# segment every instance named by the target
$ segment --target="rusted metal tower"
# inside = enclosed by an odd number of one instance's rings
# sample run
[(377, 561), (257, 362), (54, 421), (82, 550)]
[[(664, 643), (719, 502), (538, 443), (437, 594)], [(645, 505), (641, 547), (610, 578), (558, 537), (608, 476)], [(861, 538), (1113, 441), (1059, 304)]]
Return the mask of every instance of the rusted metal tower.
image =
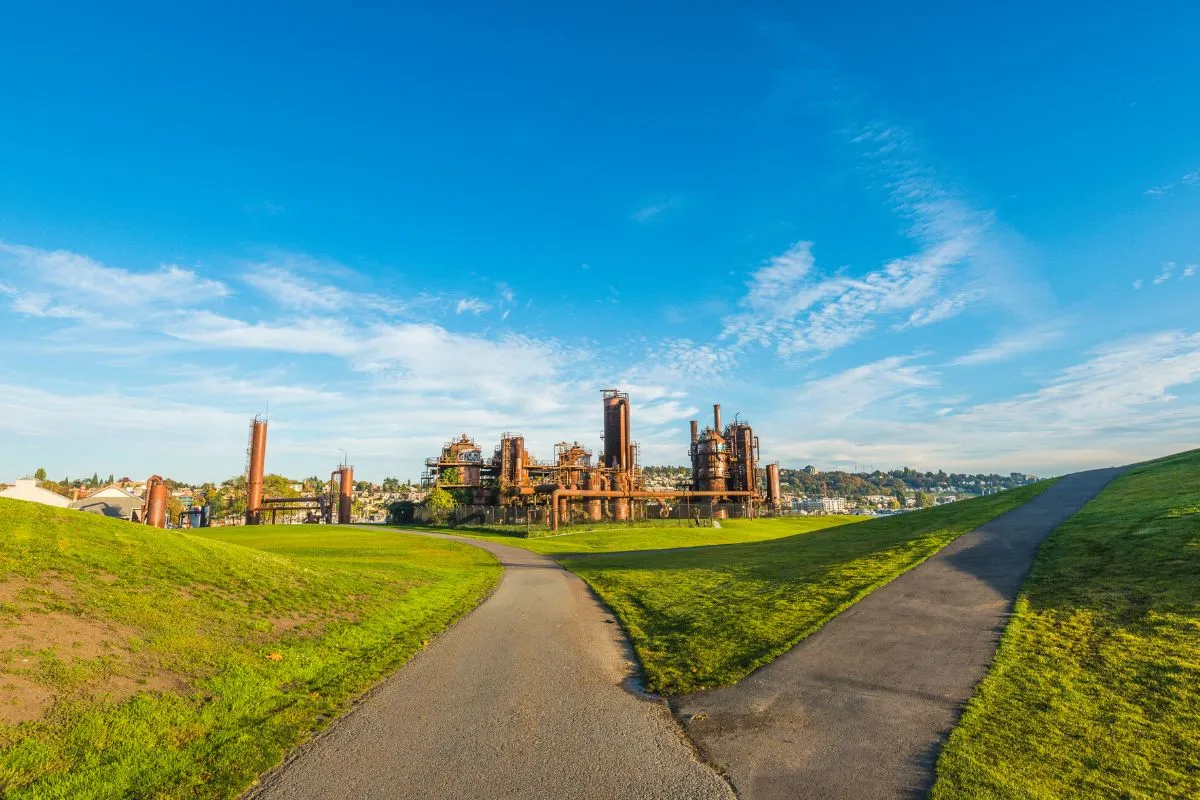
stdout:
[(158, 528), (164, 528), (166, 524), (167, 510), (169, 491), (161, 476), (153, 475), (146, 482), (145, 496), (142, 516), (144, 524)]
[(338, 524), (350, 524), (353, 498), (353, 467), (348, 465), (341, 465), (338, 471), (339, 477)]
[(766, 503), (774, 510), (778, 510), (782, 505), (782, 499), (780, 483), (780, 465), (776, 463), (766, 465)]
[(630, 440), (630, 406), (628, 393), (613, 389), (602, 390), (603, 410), (604, 467), (613, 468), (623, 471), (631, 467), (632, 455)]
[(263, 495), (267, 433), (267, 421), (257, 416), (251, 421), (248, 452), (246, 525), (260, 524)]

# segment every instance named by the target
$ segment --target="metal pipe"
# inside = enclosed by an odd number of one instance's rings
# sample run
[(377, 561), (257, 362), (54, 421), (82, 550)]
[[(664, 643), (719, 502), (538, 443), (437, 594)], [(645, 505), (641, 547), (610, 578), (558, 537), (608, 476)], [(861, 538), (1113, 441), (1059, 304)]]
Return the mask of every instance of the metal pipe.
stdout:
[(745, 491), (700, 491), (680, 490), (658, 491), (628, 491), (569, 489), (554, 487), (550, 493), (550, 502), (549, 521), (551, 531), (557, 531), (559, 527), (559, 509), (560, 499), (568, 497), (591, 498), (612, 498), (625, 501), (625, 517), (621, 517), (621, 506), (619, 502), (614, 504), (614, 516), (619, 519), (628, 519), (628, 501), (632, 499), (714, 497), (752, 497), (753, 493)]
[(721, 417), (721, 408), (720, 404), (714, 404), (713, 408), (714, 420), (714, 428), (719, 434), (722, 430)]
[(698, 441), (699, 435), (698, 430), (698, 420), (690, 420), (691, 436), (691, 441), (694, 446)]

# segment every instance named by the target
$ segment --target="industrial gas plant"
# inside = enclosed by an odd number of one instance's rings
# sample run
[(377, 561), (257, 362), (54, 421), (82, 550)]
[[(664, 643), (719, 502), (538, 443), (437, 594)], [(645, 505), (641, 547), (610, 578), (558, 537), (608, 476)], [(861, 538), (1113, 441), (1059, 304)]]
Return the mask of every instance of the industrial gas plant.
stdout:
[(264, 524), (269, 516), (271, 524), (276, 523), (279, 513), (303, 512), (306, 522), (333, 524), (335, 506), (337, 524), (350, 524), (353, 496), (353, 466), (341, 463), (332, 472), (325, 492), (308, 496), (275, 498), (264, 497), (264, 482), (268, 421), (257, 416), (251, 421), (247, 458), (247, 498), (246, 525)]
[[(467, 433), (449, 440), (437, 456), (425, 460), (424, 486), (451, 491), (472, 516), (489, 523), (510, 524), (546, 523), (552, 531), (574, 522), (637, 521), (653, 518), (701, 521), (779, 512), (781, 505), (779, 464), (760, 465), (759, 441), (748, 421), (738, 420), (723, 426), (720, 405), (714, 405), (712, 423), (702, 429), (697, 419), (690, 422), (690, 477), (672, 489), (645, 485), (639, 458), (639, 446), (632, 438), (630, 394), (613, 388), (602, 391), (602, 444), (599, 458), (580, 442), (557, 442), (552, 461), (539, 461), (526, 450), (524, 435), (505, 432), (489, 458)], [(335, 467), (324, 490), (304, 497), (265, 497), (268, 420), (257, 416), (251, 420), (246, 455), (246, 525), (256, 525), (301, 519), (307, 523), (350, 524), (354, 495), (354, 467), (343, 462)], [(167, 523), (168, 487), (157, 474), (148, 480), (140, 521), (158, 528)], [(179, 524), (202, 528), (209, 524), (206, 506), (182, 512)]]
[(617, 389), (602, 390), (603, 428), (602, 457), (597, 461), (590, 450), (578, 442), (556, 444), (552, 463), (539, 461), (526, 452), (524, 436), (505, 432), (489, 458), (484, 458), (482, 449), (466, 433), (445, 443), (440, 455), (426, 460), (425, 484), (458, 492), (468, 504), (492, 509), (488, 521), (517, 523), (544, 519), (552, 530), (569, 521), (627, 521), (656, 516), (664, 518), (706, 517), (720, 519), (733, 515), (751, 517), (764, 508), (777, 511), (781, 502), (778, 463), (759, 468), (759, 443), (749, 422), (737, 421), (723, 427), (720, 404), (714, 406), (712, 426), (700, 429), (698, 420), (691, 421), (691, 480), (687, 489), (648, 489), (643, 483), (637, 443), (631, 439), (631, 409), (629, 395)]

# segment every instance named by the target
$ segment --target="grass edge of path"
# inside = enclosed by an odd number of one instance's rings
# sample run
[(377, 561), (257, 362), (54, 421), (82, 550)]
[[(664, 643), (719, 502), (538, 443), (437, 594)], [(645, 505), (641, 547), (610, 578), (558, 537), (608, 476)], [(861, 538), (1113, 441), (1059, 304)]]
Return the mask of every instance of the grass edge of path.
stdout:
[(938, 751), (931, 800), (981, 797), (1036, 800), (1073, 796), (1132, 799), (1200, 797), (1200, 659), (1200, 464), (1200, 449), (1133, 464), (1044, 539), (1019, 593), (991, 664)]
[[(653, 558), (660, 554), (666, 556), (715, 555), (725, 548), (763, 548), (792, 541), (803, 543), (807, 537), (816, 535), (835, 536), (842, 532), (867, 530), (868, 522), (811, 531), (784, 538), (737, 544), (613, 554), (599, 553), (585, 557), (554, 557), (557, 562), (583, 580), (593, 594), (613, 616), (636, 655), (637, 680), (642, 691), (667, 699), (736, 684), (779, 658), (818, 631), (831, 620), (870, 594), (928, 560), (957, 538), (1030, 501), (1051, 487), (1058, 479), (1047, 479), (1033, 485), (1010, 491), (1025, 495), (1019, 502), (1008, 504), (990, 516), (977, 520), (948, 536), (942, 535), (933, 547), (916, 557), (902, 560), (899, 569), (892, 569), (830, 605), (755, 656), (730, 669), (726, 675), (710, 678), (694, 669), (697, 678), (678, 670), (660, 670), (650, 656), (647, 646), (649, 638), (631, 626), (629, 618), (624, 614), (625, 604), (614, 602), (607, 589), (590, 571), (607, 558), (626, 559)], [(926, 531), (924, 535), (914, 535), (910, 542), (918, 542), (937, 535)], [(916, 518), (921, 512), (876, 520)], [(991, 497), (994, 502), (1011, 497), (1008, 491)], [(675, 685), (668, 679), (672, 674)]]

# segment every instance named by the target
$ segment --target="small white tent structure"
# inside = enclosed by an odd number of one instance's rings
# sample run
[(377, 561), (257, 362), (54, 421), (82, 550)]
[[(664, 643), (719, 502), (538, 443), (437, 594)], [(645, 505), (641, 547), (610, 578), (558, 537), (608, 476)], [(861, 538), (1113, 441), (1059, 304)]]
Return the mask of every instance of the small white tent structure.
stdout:
[(25, 477), (17, 480), (15, 484), (0, 492), (0, 497), (12, 499), (29, 501), (51, 506), (62, 507), (67, 507), (71, 504), (68, 498), (38, 486), (38, 482), (33, 477)]

